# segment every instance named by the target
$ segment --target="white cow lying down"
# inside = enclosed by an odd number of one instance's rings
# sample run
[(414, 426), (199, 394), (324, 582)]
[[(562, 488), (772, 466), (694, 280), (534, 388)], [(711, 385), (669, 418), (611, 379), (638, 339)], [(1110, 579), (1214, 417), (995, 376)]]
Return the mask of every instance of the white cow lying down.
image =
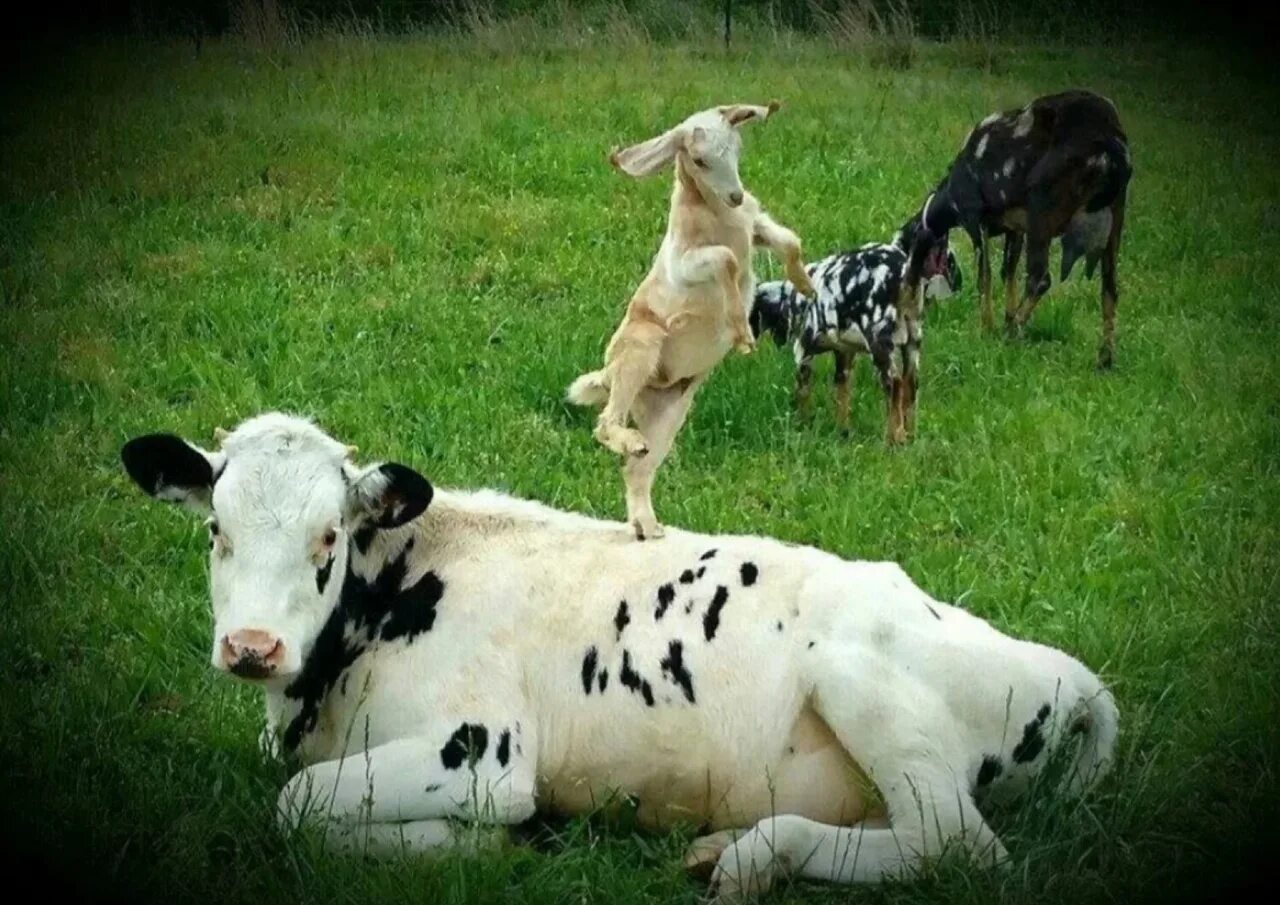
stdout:
[(671, 529), (662, 540), (637, 544), (629, 526), (574, 515), (491, 492), (435, 491), (425, 478), (402, 465), (355, 466), (347, 448), (304, 420), (272, 412), (244, 422), (209, 453), (168, 434), (130, 440), (121, 453), (130, 476), (150, 495), (210, 512), (214, 666), (262, 685), (269, 730), (305, 765), (281, 792), (280, 812), (290, 827), (306, 820), (327, 825), (326, 844), (345, 850), (431, 849), (454, 841), (451, 817), (514, 825), (541, 809), (580, 814), (620, 793), (635, 799), (639, 820), (654, 827), (684, 820), (708, 829), (691, 860), (710, 866), (722, 897), (762, 890), (781, 872), (840, 882), (871, 882), (908, 873), (952, 845), (984, 864), (1003, 861), (1005, 851), (976, 808), (974, 798), (1020, 791), (1054, 751), (1067, 763), (1067, 791), (1078, 792), (1100, 776), (1112, 755), (1118, 724), (1113, 698), (1089, 669), (1059, 650), (1010, 638), (965, 611), (931, 599), (893, 563), (846, 561), (818, 550), (751, 536), (705, 536)]

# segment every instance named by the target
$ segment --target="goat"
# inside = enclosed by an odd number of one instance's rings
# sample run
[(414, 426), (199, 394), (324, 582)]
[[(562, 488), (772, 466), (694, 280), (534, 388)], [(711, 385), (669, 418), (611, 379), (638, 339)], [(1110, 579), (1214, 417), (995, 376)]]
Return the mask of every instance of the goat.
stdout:
[(567, 397), (572, 404), (604, 406), (593, 434), (602, 445), (622, 456), (628, 519), (640, 540), (664, 535), (652, 508), (651, 489), (655, 473), (668, 453), (699, 387), (732, 347), (747, 354), (755, 347), (746, 308), (753, 294), (752, 248), (760, 244), (780, 256), (789, 277), (805, 291), (811, 291), (797, 235), (768, 216), (754, 197), (743, 188), (738, 171), (741, 124), (766, 119), (780, 107), (776, 101), (766, 107), (740, 104), (715, 107), (696, 113), (670, 131), (612, 154), (611, 163), (624, 174), (640, 179), (674, 165), (675, 181), (666, 233), (649, 272), (632, 297), (625, 316), (607, 346), (604, 369), (582, 375), (569, 387)]
[[(958, 226), (970, 236), (976, 251), (982, 324), (988, 330), (995, 329), (991, 303), (991, 277), (986, 238), (1005, 235), (1002, 272), (1006, 295), (1005, 326), (1009, 335), (1022, 335), (1036, 305), (1050, 287), (1049, 252), (1052, 238), (1064, 236), (1064, 279), (1080, 252), (1092, 257), (1089, 274), (1100, 258), (1102, 266), (1102, 338), (1097, 360), (1100, 370), (1112, 367), (1114, 360), (1115, 312), (1118, 299), (1116, 267), (1132, 165), (1128, 141), (1112, 101), (1087, 91), (1077, 90), (1037, 98), (1023, 108), (992, 114), (981, 121), (970, 133), (948, 172), (920, 209), (919, 220), (926, 233), (937, 237)], [(1027, 264), (1024, 298), (1019, 304), (1014, 285), (1025, 239)], [(1106, 225), (1105, 241), (1096, 233), (1099, 225)]]
[[(836, 418), (842, 432), (848, 435), (851, 367), (854, 356), (864, 352), (872, 356), (889, 407), (887, 443), (901, 443), (913, 428), (919, 354), (923, 336), (919, 299), (922, 292), (925, 300), (944, 297), (960, 289), (961, 275), (954, 254), (947, 248), (945, 237), (935, 243), (915, 243), (915, 223), (909, 221), (888, 244), (870, 243), (805, 266), (818, 293), (811, 295), (800, 294), (789, 280), (760, 284), (755, 295), (750, 322), (757, 335), (768, 332), (778, 346), (792, 341), (796, 361), (795, 404), (798, 411), (806, 410), (811, 388), (813, 357), (828, 351), (835, 356)], [(909, 383), (909, 396), (895, 390), (895, 379)], [(919, 253), (913, 269), (907, 252), (913, 248)], [(909, 410), (898, 412), (894, 406), (910, 403)]]

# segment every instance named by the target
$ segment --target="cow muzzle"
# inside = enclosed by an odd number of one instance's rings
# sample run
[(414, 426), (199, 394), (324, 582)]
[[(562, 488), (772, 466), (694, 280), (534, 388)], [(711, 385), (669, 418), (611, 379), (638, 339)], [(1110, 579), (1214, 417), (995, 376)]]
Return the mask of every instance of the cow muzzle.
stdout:
[(284, 661), (285, 651), (284, 644), (277, 636), (265, 631), (254, 629), (246, 629), (233, 632), (221, 638), (220, 657), (223, 667), (236, 676), (248, 679), (266, 679), (275, 675)]

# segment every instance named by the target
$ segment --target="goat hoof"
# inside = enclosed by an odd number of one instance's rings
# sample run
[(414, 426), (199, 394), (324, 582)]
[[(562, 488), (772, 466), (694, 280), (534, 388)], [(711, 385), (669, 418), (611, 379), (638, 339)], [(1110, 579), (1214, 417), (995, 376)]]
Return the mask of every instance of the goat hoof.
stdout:
[(1097, 361), (1097, 370), (1102, 371), (1109, 371), (1113, 369), (1114, 365), (1114, 353), (1109, 347), (1103, 346), (1099, 351)]
[(647, 519), (637, 519), (632, 522), (632, 526), (635, 532), (637, 540), (641, 541), (661, 539), (665, 534), (665, 530), (655, 520)]

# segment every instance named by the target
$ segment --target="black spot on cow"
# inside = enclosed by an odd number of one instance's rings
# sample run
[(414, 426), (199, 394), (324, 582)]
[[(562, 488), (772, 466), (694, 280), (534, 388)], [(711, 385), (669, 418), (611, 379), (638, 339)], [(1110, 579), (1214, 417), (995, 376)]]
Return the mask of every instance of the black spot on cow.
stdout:
[(584, 689), (584, 693), (588, 695), (591, 693), (595, 678), (598, 661), (598, 652), (596, 646), (590, 646), (586, 652), (583, 659), (581, 669), (581, 678)]
[(438, 783), (430, 783), (423, 787), (423, 793), (430, 794), (438, 791), (442, 788), (442, 784)]
[(807, 649), (811, 649), (815, 647), (816, 642), (814, 641), (810, 641), (807, 646)]
[(642, 677), (632, 668), (630, 655), (629, 651), (624, 651), (620, 678), (620, 682), (633, 693), (639, 693), (644, 700), (646, 705), (652, 707), (655, 701), (650, 683)]
[(984, 787), (988, 785), (1003, 772), (1003, 765), (999, 757), (987, 755), (983, 759), (977, 775), (976, 784), (979, 787)]
[(510, 747), (511, 735), (510, 730), (504, 729), (500, 735), (496, 751), (496, 756), (500, 766), (504, 767), (508, 764), (510, 757)]
[(619, 605), (618, 609), (613, 620), (616, 631), (616, 637), (620, 640), (622, 633), (631, 620), (629, 614), (627, 600), (622, 600)]
[(740, 568), (740, 574), (742, 583), (745, 588), (751, 586), (756, 582), (759, 572), (758, 567), (754, 564), (750, 562), (744, 562)]
[(366, 524), (358, 529), (354, 534), (353, 539), (357, 549), (361, 555), (367, 554), (378, 529), (371, 525)]
[(670, 605), (674, 601), (675, 593), (673, 586), (669, 583), (660, 586), (657, 593), (658, 605), (655, 611), (655, 620), (662, 619)]
[(713, 548), (704, 553), (698, 558), (702, 561), (710, 560), (712, 558), (718, 553), (717, 549)]
[(703, 567), (699, 567), (695, 574), (697, 578), (702, 578), (706, 571), (706, 566), (701, 566)]
[(1025, 725), (1022, 738), (1013, 750), (1012, 755), (1015, 762), (1024, 763), (1034, 760), (1043, 750), (1045, 743), (1042, 728), (1051, 711), (1050, 705), (1045, 704), (1038, 711), (1036, 717)]
[(323, 593), (330, 579), (333, 565), (335, 557), (331, 555), (323, 566), (318, 569), (316, 575), (316, 581), (318, 592)]
[(348, 567), (337, 604), (322, 627), (298, 677), (285, 688), (285, 697), (302, 702), (299, 710), (284, 731), (283, 741), (286, 752), (295, 750), (305, 734), (315, 729), (321, 703), (360, 656), (382, 642), (401, 641), (409, 643), (433, 627), (438, 605), (445, 592), (445, 584), (434, 571), (427, 571), (412, 584), (405, 586), (408, 547), (369, 581), (359, 576)]
[(694, 572), (689, 569), (685, 569), (681, 574), (678, 581), (683, 584), (691, 584), (695, 578)]
[(683, 646), (681, 641), (672, 639), (669, 643), (667, 656), (660, 661), (660, 665), (663, 675), (669, 677), (682, 691), (686, 699), (691, 703), (695, 703), (695, 695), (693, 687), (693, 678), (683, 661)]
[(724, 586), (718, 586), (712, 601), (703, 617), (704, 637), (709, 642), (714, 638), (720, 624), (720, 614), (729, 596), (728, 589)]
[(778, 632), (782, 632), (784, 628), (782, 621), (777, 621), (776, 625), (776, 629)]
[(483, 725), (463, 723), (451, 736), (442, 748), (440, 753), (443, 766), (447, 769), (458, 769), (465, 761), (468, 767), (473, 767), (483, 756), (488, 746), (488, 731)]
[(600, 693), (604, 692), (608, 684), (609, 674), (607, 669), (601, 669), (598, 675), (597, 687)]

